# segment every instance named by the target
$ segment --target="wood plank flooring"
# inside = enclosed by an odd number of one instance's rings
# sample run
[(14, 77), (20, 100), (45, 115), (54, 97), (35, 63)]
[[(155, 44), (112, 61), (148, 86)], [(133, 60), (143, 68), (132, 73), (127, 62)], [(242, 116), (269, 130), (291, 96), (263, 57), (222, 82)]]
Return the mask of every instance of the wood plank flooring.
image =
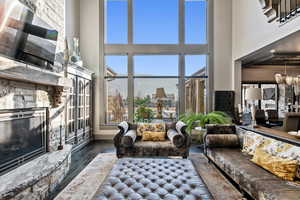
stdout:
[[(63, 181), (57, 189), (50, 195), (49, 200), (53, 200), (57, 195), (57, 194), (65, 188), (82, 170), (100, 153), (113, 153), (115, 152), (115, 148), (112, 141), (94, 141), (89, 144), (83, 148), (77, 151), (72, 153), (72, 157), (71, 164), (69, 172)], [(204, 151), (203, 150), (202, 146), (198, 145), (192, 145), (190, 149), (190, 153), (201, 153)]]

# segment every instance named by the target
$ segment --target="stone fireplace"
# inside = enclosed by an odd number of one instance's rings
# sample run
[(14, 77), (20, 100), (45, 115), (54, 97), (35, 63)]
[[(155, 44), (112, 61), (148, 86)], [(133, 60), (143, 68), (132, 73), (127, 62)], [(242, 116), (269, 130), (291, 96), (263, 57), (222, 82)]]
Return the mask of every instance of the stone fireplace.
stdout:
[(23, 163), (40, 155), (46, 153), (47, 149), (48, 122), (48, 118), (47, 116), (48, 112), (48, 108), (33, 108), (29, 109), (20, 109), (4, 110), (0, 111), (0, 174), (3, 174), (9, 170), (17, 167), (23, 164)]
[(50, 193), (54, 191), (56, 187), (63, 179), (68, 171), (71, 159), (71, 153), (72, 145), (65, 145), (65, 125), (67, 94), (66, 92), (72, 84), (71, 80), (64, 78), (63, 72), (59, 73), (54, 73), (39, 69), (35, 67), (15, 62), (1, 62), (0, 65), (0, 199), (46, 199)]

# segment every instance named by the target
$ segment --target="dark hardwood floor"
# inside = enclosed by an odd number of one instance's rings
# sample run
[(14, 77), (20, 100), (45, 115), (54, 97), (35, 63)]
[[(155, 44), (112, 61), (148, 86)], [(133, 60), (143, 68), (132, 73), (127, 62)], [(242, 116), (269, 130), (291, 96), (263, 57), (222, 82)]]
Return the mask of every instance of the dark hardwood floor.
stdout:
[[(56, 195), (60, 192), (78, 175), (99, 153), (114, 153), (115, 149), (112, 141), (94, 141), (89, 144), (81, 149), (77, 151), (72, 153), (72, 156), (71, 163), (69, 171), (67, 175), (63, 181), (54, 192), (50, 195), (49, 200), (50, 200), (54, 199)], [(190, 153), (202, 153), (203, 151), (202, 147), (198, 145), (192, 145), (190, 149)]]

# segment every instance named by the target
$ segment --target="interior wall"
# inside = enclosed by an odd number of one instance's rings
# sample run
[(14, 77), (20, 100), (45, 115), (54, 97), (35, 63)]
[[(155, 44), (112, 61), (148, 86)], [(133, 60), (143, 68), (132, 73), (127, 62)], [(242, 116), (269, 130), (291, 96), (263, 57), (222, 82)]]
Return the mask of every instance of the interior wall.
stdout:
[(259, 0), (232, 0), (233, 2), (232, 8), (233, 24), (233, 60), (239, 59), (261, 48), (266, 46), (295, 32), (300, 30), (300, 17), (295, 18), (285, 24), (280, 25), (279, 23), (275, 21), (271, 23), (267, 23), (267, 18), (264, 14), (259, 2)]
[(100, 16), (99, 18), (100, 11), (100, 7), (99, 0), (89, 0), (88, 2), (85, 0), (80, 0), (80, 36), (81, 56), (85, 66), (91, 70), (95, 73), (94, 94), (93, 101), (94, 99), (94, 134), (99, 130), (99, 121), (100, 113), (99, 109), (100, 99), (99, 95), (101, 90), (100, 85), (100, 52)]
[(65, 35), (69, 40), (69, 38), (80, 37), (80, 0), (65, 0)]
[(214, 85), (214, 90), (232, 90), (233, 88), (232, 81), (233, 77), (232, 62), (232, 15), (231, 17), (232, 9), (232, 0), (214, 0), (214, 21), (213, 19), (214, 39), (213, 53), (214, 61), (214, 75), (213, 79)]

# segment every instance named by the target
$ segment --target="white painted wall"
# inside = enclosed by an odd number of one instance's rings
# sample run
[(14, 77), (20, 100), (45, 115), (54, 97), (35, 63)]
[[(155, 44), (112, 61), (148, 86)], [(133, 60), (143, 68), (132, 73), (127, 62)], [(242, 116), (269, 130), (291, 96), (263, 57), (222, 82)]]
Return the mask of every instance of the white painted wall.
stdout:
[(214, 52), (213, 51), (214, 60), (214, 90), (232, 90), (233, 86), (232, 85), (232, 75), (233, 77), (232, 68), (232, 14), (231, 16), (232, 10), (232, 0), (214, 0), (214, 16), (213, 20), (214, 32), (214, 48), (213, 46)]
[(300, 17), (298, 17), (285, 24), (280, 26), (278, 22), (268, 23), (267, 18), (263, 13), (258, 0), (232, 0), (233, 2), (232, 17), (233, 15), (233, 59), (235, 60), (247, 55), (265, 46), (285, 37), (290, 34), (300, 30)]
[(65, 0), (65, 35), (67, 38), (80, 37), (80, 0)]
[(100, 79), (99, 81), (100, 73), (100, 31), (100, 25), (99, 20), (100, 22), (99, 13), (100, 15), (99, 9), (100, 10), (99, 0), (84, 0), (80, 0), (80, 37), (81, 55), (84, 62), (84, 66), (88, 67), (91, 70), (95, 73), (95, 78), (96, 78), (94, 87), (95, 89), (93, 98), (95, 103), (94, 112), (94, 131), (96, 134), (99, 130), (100, 119), (99, 121), (100, 113), (99, 109), (100, 99)]

